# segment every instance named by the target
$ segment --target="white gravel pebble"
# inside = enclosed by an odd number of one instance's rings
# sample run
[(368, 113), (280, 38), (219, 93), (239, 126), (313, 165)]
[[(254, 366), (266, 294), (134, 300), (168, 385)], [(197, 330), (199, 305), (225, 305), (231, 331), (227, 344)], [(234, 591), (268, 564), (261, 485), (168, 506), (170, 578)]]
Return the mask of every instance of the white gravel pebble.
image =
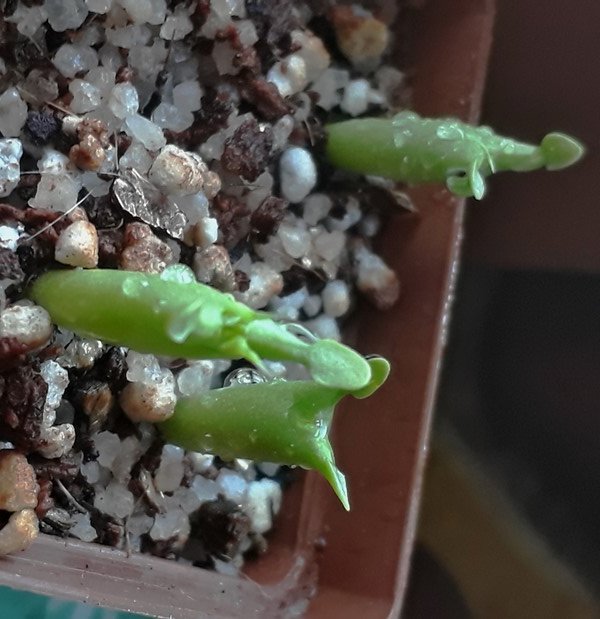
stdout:
[(159, 153), (149, 171), (149, 179), (159, 188), (171, 195), (189, 195), (196, 194), (202, 190), (208, 169), (201, 157), (195, 153), (186, 151), (174, 145), (166, 145)]
[(329, 232), (323, 230), (314, 240), (313, 245), (317, 254), (326, 260), (333, 260), (338, 257), (345, 246), (346, 242), (346, 236), (342, 231), (336, 230)]
[(173, 90), (173, 103), (181, 112), (191, 112), (199, 110), (201, 107), (201, 99), (204, 93), (197, 80), (186, 80), (176, 85)]
[(175, 409), (176, 400), (175, 389), (175, 382), (172, 372), (167, 369), (162, 369), (159, 380), (151, 382), (132, 382), (125, 386), (118, 397), (120, 405), (131, 421), (138, 423), (143, 421), (153, 423), (163, 421), (171, 416)]
[(367, 296), (378, 308), (383, 310), (388, 309), (393, 306), (399, 297), (400, 289), (400, 284), (394, 271), (390, 269), (380, 257), (375, 254), (363, 244), (359, 244), (354, 251), (354, 256), (357, 263), (357, 288)]
[(307, 197), (317, 182), (317, 173), (316, 166), (310, 152), (303, 148), (294, 146), (287, 149), (282, 155), (279, 162), (279, 167), (281, 179), (281, 188), (283, 196), (292, 203), (300, 202)]
[(273, 83), (277, 88), (282, 97), (286, 97), (299, 92), (308, 84), (306, 61), (300, 54), (295, 53), (276, 63), (269, 70), (266, 77), (267, 81)]
[(40, 365), (40, 374), (47, 385), (47, 391), (44, 406), (42, 426), (48, 428), (54, 424), (56, 417), (56, 410), (59, 406), (65, 390), (69, 383), (68, 372), (56, 362), (52, 360), (47, 360)]
[(86, 268), (95, 268), (98, 263), (98, 235), (95, 227), (92, 223), (82, 220), (78, 220), (71, 224), (61, 232), (55, 246), (55, 261), (72, 266)]
[(85, 542), (93, 542), (97, 537), (97, 533), (93, 526), (91, 525), (89, 513), (81, 513), (77, 512), (71, 516), (71, 521), (74, 525), (69, 529), (69, 533), (73, 536)]
[(135, 502), (132, 493), (119, 482), (111, 480), (105, 490), (96, 488), (96, 494), (94, 498), (94, 506), (101, 511), (115, 518), (123, 519), (129, 516), (133, 511)]
[(155, 151), (160, 149), (166, 145), (166, 141), (162, 129), (154, 123), (146, 118), (138, 114), (134, 114), (127, 117), (124, 125), (126, 133), (140, 142), (150, 151)]
[(83, 24), (88, 13), (88, 9), (84, 0), (45, 0), (44, 7), (48, 16), (48, 20), (52, 29), (58, 32), (62, 32), (66, 30), (79, 28)]
[(324, 314), (322, 314), (316, 318), (306, 322), (305, 326), (316, 335), (322, 338), (328, 339), (332, 339), (337, 341), (341, 341), (341, 335), (337, 321), (333, 318)]
[(108, 469), (111, 469), (115, 458), (119, 455), (121, 447), (121, 441), (117, 435), (109, 431), (103, 431), (94, 435), (93, 438), (95, 448), (98, 452), (98, 456), (97, 460), (100, 465)]
[(257, 533), (261, 534), (266, 532), (271, 529), (273, 516), (277, 514), (281, 506), (282, 494), (280, 485), (271, 479), (263, 478), (262, 480), (250, 482), (247, 489), (246, 498), (246, 512), (250, 518), (252, 530)]
[(219, 474), (216, 479), (216, 483), (222, 493), (230, 500), (240, 505), (242, 505), (244, 501), (248, 485), (248, 483), (242, 475), (229, 469), (223, 468), (219, 472)]
[(315, 226), (328, 215), (333, 205), (332, 201), (327, 195), (319, 193), (313, 193), (307, 197), (303, 202), (303, 217), (307, 224), (311, 226)]
[(22, 99), (16, 88), (9, 88), (0, 95), (0, 131), (5, 139), (18, 136), (27, 118), (27, 105)]
[(336, 280), (327, 283), (322, 292), (323, 306), (325, 312), (329, 317), (338, 318), (347, 313), (350, 307), (350, 297), (348, 285), (343, 280)]
[(95, 50), (90, 47), (64, 43), (57, 51), (52, 62), (55, 66), (65, 77), (72, 78), (77, 74), (83, 72), (88, 71), (98, 65), (98, 56)]
[(366, 79), (362, 78), (351, 81), (346, 85), (340, 106), (342, 110), (352, 116), (357, 116), (362, 114), (367, 111), (369, 105), (371, 88), (369, 83)]
[(48, 428), (43, 431), (40, 442), (37, 448), (38, 453), (49, 459), (59, 458), (69, 452), (73, 447), (75, 439), (75, 430), (73, 424), (65, 423)]
[(134, 85), (126, 82), (117, 84), (112, 89), (108, 103), (108, 107), (115, 116), (119, 118), (125, 118), (137, 112), (139, 104), (138, 92)]
[[(16, 187), (20, 178), (20, 162), (23, 152), (22, 144), (20, 140), (16, 139), (0, 139), (0, 197), (8, 196)], [(0, 132), (5, 133), (2, 129), (1, 120), (0, 121)], [(3, 113), (0, 108), (0, 115)]]
[(236, 293), (237, 299), (254, 309), (260, 309), (266, 306), (271, 299), (280, 293), (283, 288), (283, 279), (280, 273), (276, 271), (268, 264), (264, 262), (253, 262), (249, 270), (250, 284), (248, 290), (242, 293)]
[(12, 305), (0, 313), (0, 337), (4, 338), (9, 337), (14, 337), (20, 342), (33, 349), (44, 345), (49, 341), (53, 331), (53, 327), (49, 315), (45, 309), (36, 305)]
[(163, 514), (158, 514), (155, 518), (154, 523), (149, 533), (150, 537), (155, 540), (167, 540), (175, 536), (181, 539), (185, 539), (189, 536), (190, 530), (190, 523), (187, 515), (182, 509), (173, 509)]
[(181, 448), (171, 444), (167, 444), (163, 447), (160, 464), (154, 476), (155, 486), (158, 491), (163, 492), (172, 492), (178, 488), (184, 475), (184, 463), (183, 465), (184, 452)]
[(287, 254), (294, 258), (300, 258), (309, 252), (311, 241), (311, 237), (303, 221), (296, 218), (291, 218), (282, 222), (279, 227), (277, 233)]

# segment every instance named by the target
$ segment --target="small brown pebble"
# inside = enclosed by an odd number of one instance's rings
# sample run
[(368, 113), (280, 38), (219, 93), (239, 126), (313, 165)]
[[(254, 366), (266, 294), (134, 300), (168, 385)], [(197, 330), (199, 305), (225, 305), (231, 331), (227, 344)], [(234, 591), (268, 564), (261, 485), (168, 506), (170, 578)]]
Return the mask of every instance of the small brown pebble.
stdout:
[(94, 171), (98, 170), (104, 161), (106, 156), (105, 151), (97, 137), (92, 134), (88, 134), (83, 137), (79, 143), (72, 146), (69, 152), (69, 159), (74, 165), (83, 170), (90, 171)]
[(39, 521), (33, 509), (24, 509), (11, 515), (8, 522), (0, 531), (0, 556), (23, 550), (30, 546), (37, 536), (39, 532)]
[(98, 235), (95, 227), (92, 223), (82, 220), (78, 220), (71, 224), (61, 232), (55, 246), (55, 260), (60, 263), (76, 267), (89, 268), (93, 268), (97, 266), (98, 262)]
[(0, 455), (0, 509), (13, 512), (28, 508), (35, 508), (38, 502), (38, 495), (39, 489), (34, 471), (24, 455), (14, 450), (1, 450)]
[(193, 261), (193, 270), (199, 282), (207, 284), (224, 292), (233, 292), (236, 288), (236, 278), (230, 260), (229, 253), (223, 246), (217, 245), (212, 245), (204, 249), (198, 251), (195, 255)]
[(332, 8), (329, 13), (329, 17), (334, 28), (337, 42), (340, 49), (353, 65), (359, 68), (372, 68), (378, 64), (390, 41), (390, 33), (386, 24), (369, 14), (352, 6), (339, 5)]
[(119, 396), (119, 404), (129, 419), (135, 423), (144, 422), (155, 423), (164, 421), (174, 414), (176, 399), (172, 374), (158, 383), (146, 383), (138, 382), (128, 383)]
[(237, 128), (232, 136), (225, 141), (224, 149), (221, 159), (221, 163), (226, 170), (232, 174), (240, 176), (246, 180), (252, 182), (262, 173), (269, 163), (273, 141), (273, 133), (269, 126), (261, 128), (255, 118), (251, 118), (245, 121)]
[(126, 225), (123, 240), (123, 249), (119, 258), (120, 269), (150, 273), (161, 273), (167, 265), (173, 262), (173, 253), (170, 247), (156, 236), (147, 224), (137, 223), (131, 223)]
[(109, 135), (108, 130), (103, 121), (96, 119), (88, 119), (86, 118), (77, 124), (77, 136), (80, 141), (84, 139), (86, 136), (90, 135), (94, 137), (98, 140), (102, 147), (109, 147)]

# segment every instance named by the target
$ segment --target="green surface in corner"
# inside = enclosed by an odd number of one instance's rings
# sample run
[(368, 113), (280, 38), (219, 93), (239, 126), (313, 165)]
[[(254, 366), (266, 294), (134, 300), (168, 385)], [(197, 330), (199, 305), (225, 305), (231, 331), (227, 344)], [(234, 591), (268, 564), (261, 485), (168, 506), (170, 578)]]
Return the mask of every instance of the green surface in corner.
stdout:
[(64, 600), (12, 589), (7, 587), (0, 587), (0, 617), (8, 619), (148, 619), (139, 615), (116, 611)]

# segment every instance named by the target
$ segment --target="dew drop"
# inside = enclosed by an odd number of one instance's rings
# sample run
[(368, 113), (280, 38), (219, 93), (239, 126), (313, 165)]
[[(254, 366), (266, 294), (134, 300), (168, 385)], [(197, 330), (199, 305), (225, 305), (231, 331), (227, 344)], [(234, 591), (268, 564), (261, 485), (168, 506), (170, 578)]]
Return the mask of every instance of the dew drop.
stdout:
[(122, 290), (125, 296), (131, 298), (139, 297), (146, 288), (148, 288), (149, 284), (145, 279), (141, 279), (137, 277), (128, 277), (123, 281), (122, 286)]
[(169, 318), (167, 325), (167, 335), (172, 341), (179, 344), (185, 341), (194, 330), (195, 322), (189, 314), (185, 313), (177, 314)]
[(187, 284), (197, 282), (193, 271), (189, 266), (181, 264), (174, 264), (166, 267), (161, 274), (160, 277), (163, 281), (170, 281), (182, 284)]

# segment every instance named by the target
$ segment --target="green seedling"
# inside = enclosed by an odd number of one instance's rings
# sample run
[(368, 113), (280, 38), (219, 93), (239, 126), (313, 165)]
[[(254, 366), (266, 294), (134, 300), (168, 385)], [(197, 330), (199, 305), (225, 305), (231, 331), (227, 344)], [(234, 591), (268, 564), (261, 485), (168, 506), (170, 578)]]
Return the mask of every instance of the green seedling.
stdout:
[(528, 171), (537, 169), (558, 170), (572, 165), (582, 157), (585, 151), (583, 145), (573, 138), (563, 133), (548, 133), (538, 146), (497, 135), (490, 127), (476, 127), (452, 118), (423, 118), (413, 112), (403, 111), (388, 119), (362, 118), (327, 125), (326, 153), (331, 163), (341, 168), (361, 173), (382, 176), (411, 185), (425, 183), (445, 183), (449, 190), (457, 195), (481, 199), (485, 192), (485, 178), (497, 171)]
[(345, 476), (337, 468), (328, 435), (335, 406), (346, 394), (361, 398), (369, 397), (387, 379), (390, 367), (386, 360), (378, 357), (370, 359), (371, 377), (367, 385), (357, 390), (328, 387), (313, 381), (280, 381), (209, 390), (196, 395), (179, 399), (173, 415), (158, 426), (168, 441), (189, 450), (216, 454), (225, 459), (244, 458), (295, 465), (319, 471), (328, 481), (344, 506), (348, 511), (349, 505)]
[(297, 362), (307, 367), (317, 384), (350, 391), (364, 388), (371, 379), (371, 369), (365, 358), (350, 348), (334, 340), (299, 337), (291, 326), (275, 322), (268, 313), (252, 310), (229, 295), (197, 282), (191, 269), (183, 265), (173, 265), (159, 275), (106, 269), (52, 271), (38, 277), (29, 291), (29, 296), (47, 310), (55, 323), (85, 337), (97, 338), (105, 342), (128, 347), (143, 353), (186, 359), (245, 359), (267, 372), (262, 359)]

